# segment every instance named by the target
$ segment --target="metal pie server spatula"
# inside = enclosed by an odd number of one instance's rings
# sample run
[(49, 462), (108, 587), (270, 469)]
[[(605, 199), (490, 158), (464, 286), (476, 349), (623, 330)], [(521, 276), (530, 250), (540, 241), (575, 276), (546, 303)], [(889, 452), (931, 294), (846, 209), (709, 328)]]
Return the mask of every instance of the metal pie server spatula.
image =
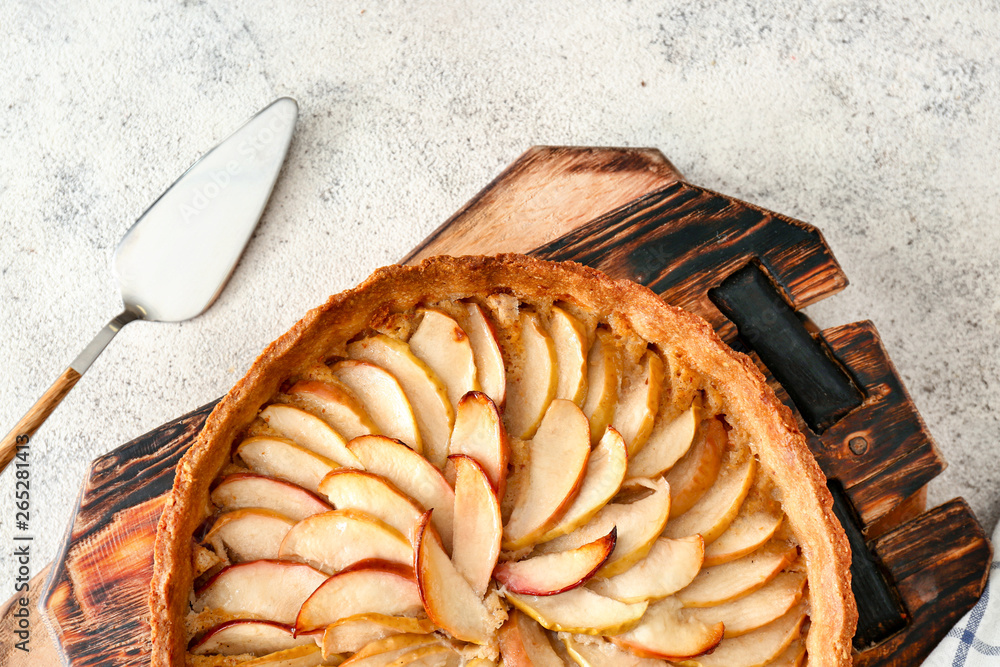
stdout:
[(256, 114), (238, 130), (199, 159), (148, 208), (123, 237), (115, 252), (114, 269), (124, 305), (124, 311), (110, 321), (0, 442), (0, 472), (10, 463), (19, 444), (24, 445), (53, 411), (123, 326), (137, 319), (176, 323), (202, 314), (217, 298), (233, 271), (262, 214), (287, 153), (298, 112), (295, 100), (281, 97)]

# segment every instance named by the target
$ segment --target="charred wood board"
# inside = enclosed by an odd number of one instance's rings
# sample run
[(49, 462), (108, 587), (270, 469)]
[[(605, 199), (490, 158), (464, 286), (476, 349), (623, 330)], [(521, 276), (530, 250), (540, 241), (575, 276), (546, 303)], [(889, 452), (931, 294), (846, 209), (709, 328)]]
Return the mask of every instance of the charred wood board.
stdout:
[[(981, 594), (990, 562), (990, 544), (968, 507), (961, 499), (923, 513), (923, 486), (945, 466), (870, 322), (855, 323), (821, 332), (796, 310), (844, 289), (848, 281), (818, 231), (811, 226), (684, 182), (667, 160), (656, 150), (553, 148), (531, 148), (403, 261), (412, 262), (434, 254), (528, 252), (546, 259), (571, 259), (650, 286), (669, 302), (703, 315), (734, 348), (753, 356), (780, 397), (793, 410), (822, 468), (842, 492), (855, 538), (855, 565), (884, 583), (878, 594), (893, 603), (881, 618), (860, 630), (856, 663), (867, 665), (910, 664), (925, 656)], [(95, 462), (62, 553), (51, 573), (45, 603), (53, 632), (70, 665), (139, 665), (149, 662), (145, 591), (152, 571), (151, 546), (157, 519), (176, 464), (210, 411), (211, 404), (143, 436)], [(764, 300), (795, 344), (793, 355), (772, 355), (767, 351), (768, 328), (752, 316), (756, 301)], [(841, 394), (827, 405), (794, 380), (805, 366)], [(929, 585), (947, 593), (943, 599), (927, 600), (918, 594)], [(872, 592), (855, 590), (862, 607)]]

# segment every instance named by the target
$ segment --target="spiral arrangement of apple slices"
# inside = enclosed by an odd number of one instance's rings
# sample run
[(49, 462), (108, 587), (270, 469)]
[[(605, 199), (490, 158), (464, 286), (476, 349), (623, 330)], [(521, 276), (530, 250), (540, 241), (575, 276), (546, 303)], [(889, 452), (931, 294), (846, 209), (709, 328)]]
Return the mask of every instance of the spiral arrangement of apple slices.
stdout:
[(808, 623), (807, 584), (794, 537), (749, 447), (731, 441), (724, 415), (714, 414), (695, 377), (621, 327), (596, 321), (568, 305), (530, 307), (503, 296), (478, 302), (439, 302), (399, 316), (382, 331), (368, 331), (346, 346), (346, 355), (289, 380), (249, 427), (211, 491), (212, 513), (195, 547), (196, 584), (188, 621), (190, 665), (395, 667), (468, 664), (618, 666), (688, 665), (738, 667), (803, 664)]

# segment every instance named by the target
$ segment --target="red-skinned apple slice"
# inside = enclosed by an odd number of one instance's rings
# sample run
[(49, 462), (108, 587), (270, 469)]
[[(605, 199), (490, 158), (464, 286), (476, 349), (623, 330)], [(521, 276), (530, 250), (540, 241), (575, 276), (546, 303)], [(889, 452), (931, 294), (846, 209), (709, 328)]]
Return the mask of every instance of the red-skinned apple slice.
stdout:
[(435, 466), (443, 467), (447, 456), (447, 448), (454, 420), (454, 412), (445, 386), (431, 368), (416, 356), (407, 344), (382, 334), (378, 334), (347, 345), (350, 357), (375, 364), (392, 374), (402, 387), (413, 410), (421, 435), (424, 456)]
[(505, 667), (564, 667), (564, 663), (554, 649), (542, 627), (535, 621), (515, 608), (498, 632), (500, 652), (503, 657)]
[(763, 495), (762, 489), (755, 487), (744, 501), (736, 518), (718, 538), (706, 547), (704, 567), (722, 564), (742, 557), (756, 550), (773, 537), (783, 522), (783, 514), (773, 501)]
[(472, 346), (477, 370), (477, 378), (483, 391), (501, 411), (505, 405), (506, 393), (506, 377), (504, 361), (494, 328), (480, 306), (475, 303), (465, 303), (466, 317), (463, 321), (463, 328), (468, 335)]
[(621, 359), (612, 333), (605, 329), (598, 329), (593, 343), (588, 354), (587, 366), (588, 370), (587, 380), (588, 392), (582, 408), (589, 419), (592, 445), (596, 445), (612, 421), (617, 405), (621, 371)]
[(425, 618), (417, 618), (368, 613), (364, 613), (342, 619), (327, 626), (324, 632), (322, 644), (324, 656), (330, 656), (342, 654), (353, 654), (372, 642), (400, 634), (431, 634), (435, 628), (432, 622)]
[(663, 534), (667, 537), (676, 538), (698, 534), (702, 536), (707, 545), (719, 537), (730, 525), (736, 517), (743, 502), (750, 490), (753, 483), (756, 470), (756, 462), (749, 450), (745, 449), (741, 453), (731, 452), (728, 464), (721, 472), (715, 483), (699, 500), (694, 506), (682, 515), (668, 522)]
[(651, 605), (639, 624), (628, 632), (610, 638), (612, 642), (642, 657), (657, 658), (674, 661), (696, 657), (712, 650), (722, 641), (724, 629), (722, 622), (709, 625), (695, 619), (686, 617), (682, 611), (682, 603), (674, 597), (668, 597)]
[(439, 535), (446, 550), (450, 552), (452, 543), (455, 496), (452, 488), (438, 469), (432, 465), (423, 457), (401, 443), (383, 436), (364, 436), (349, 442), (348, 447), (363, 463), (367, 471), (381, 476), (397, 487), (401, 491), (426, 509), (434, 509), (433, 524)]
[(538, 539), (539, 542), (546, 542), (569, 533), (586, 524), (618, 492), (627, 469), (628, 462), (625, 442), (614, 428), (608, 427), (600, 442), (589, 456), (584, 478), (573, 502), (554, 526)]
[(580, 667), (672, 667), (667, 662), (657, 659), (639, 657), (628, 651), (624, 650), (605, 640), (591, 636), (560, 633), (560, 638), (572, 660)]
[(720, 565), (704, 568), (690, 584), (675, 595), (688, 607), (705, 607), (717, 605), (737, 598), (759, 589), (770, 581), (797, 557), (798, 552), (795, 546), (779, 540), (773, 540), (755, 552), (742, 558)]
[(472, 346), (468, 336), (459, 324), (451, 316), (432, 308), (420, 308), (417, 313), (422, 315), (420, 322), (408, 342), (413, 353), (431, 368), (445, 386), (452, 406), (456, 406), (461, 398), (468, 392), (480, 390)]
[(477, 595), (484, 597), (500, 551), (503, 528), (499, 504), (490, 481), (482, 467), (471, 457), (458, 454), (448, 458), (454, 463), (456, 472), (454, 526), (454, 542), (452, 558), (455, 567), (465, 578)]
[(324, 663), (322, 657), (320, 648), (314, 643), (310, 645), (303, 645), (269, 654), (244, 662), (238, 663), (243, 667), (318, 667)]
[(313, 376), (324, 379), (305, 379), (297, 382), (286, 392), (290, 400), (297, 405), (323, 420), (346, 440), (365, 434), (378, 434), (377, 426), (365, 409), (361, 401), (348, 387), (338, 380), (327, 366), (314, 368)]
[(347, 448), (345, 439), (325, 422), (311, 413), (291, 405), (281, 404), (272, 404), (260, 412), (259, 418), (281, 435), (314, 452), (342, 466), (360, 468), (361, 464)]
[(614, 421), (615, 428), (620, 432), (627, 445), (630, 458), (639, 453), (644, 447), (653, 429), (655, 418), (659, 408), (661, 389), (663, 385), (664, 365), (658, 354), (652, 350), (648, 350), (641, 360), (637, 368), (627, 370), (623, 375)]
[(556, 399), (551, 402), (532, 442), (527, 468), (527, 484), (521, 491), (508, 521), (504, 527), (504, 549), (513, 550), (530, 545), (554, 525), (574, 500), (585, 473), (590, 452), (589, 424), (584, 414), (574, 403), (561, 399)]
[(371, 642), (342, 664), (348, 667), (398, 667), (395, 662), (419, 648), (444, 645), (440, 637), (435, 635), (415, 634), (400, 634)]
[(294, 637), (292, 625), (266, 621), (241, 619), (221, 623), (210, 629), (191, 646), (190, 652), (196, 655), (205, 655), (209, 654), (228, 655), (251, 654), (259, 656), (296, 647), (302, 645), (314, 645), (313, 637)]
[(673, 419), (658, 419), (644, 447), (630, 459), (627, 477), (655, 477), (671, 469), (677, 462), (691, 447), (698, 425), (698, 408), (693, 406)]
[(806, 603), (801, 603), (777, 620), (752, 632), (723, 641), (712, 654), (699, 657), (693, 663), (700, 667), (761, 667), (779, 656), (794, 643), (801, 633), (801, 628), (806, 616)]
[(642, 480), (640, 484), (652, 490), (650, 495), (628, 504), (612, 503), (604, 506), (588, 523), (575, 531), (549, 542), (538, 545), (537, 550), (543, 553), (551, 553), (575, 548), (608, 533), (612, 527), (617, 527), (617, 545), (611, 556), (596, 575), (603, 577), (611, 577), (627, 570), (647, 555), (666, 524), (670, 509), (670, 489), (666, 482), (662, 478), (655, 480)]
[(294, 484), (265, 476), (251, 473), (237, 473), (225, 476), (211, 493), (211, 501), (222, 510), (235, 510), (247, 508), (261, 508), (268, 509), (297, 521), (312, 515), (331, 510), (331, 506), (312, 493)]
[(536, 313), (525, 311), (520, 314), (521, 332), (521, 355), (517, 373), (508, 373), (507, 402), (504, 419), (509, 432), (518, 438), (526, 440), (533, 437), (556, 394), (557, 384), (557, 364), (555, 346), (550, 336), (544, 330)]
[(461, 398), (457, 405), (455, 422), (449, 445), (449, 454), (465, 454), (476, 460), (487, 474), (498, 498), (502, 498), (505, 490), (509, 451), (508, 439), (497, 408), (487, 395), (481, 392), (470, 392)]
[(223, 513), (214, 522), (204, 541), (211, 544), (220, 543), (225, 549), (231, 563), (265, 559), (276, 559), (281, 542), (295, 521), (271, 510), (256, 508), (246, 508)]
[(661, 537), (655, 541), (648, 554), (629, 569), (613, 577), (592, 580), (587, 586), (598, 593), (623, 602), (639, 602), (645, 600), (657, 600), (671, 595), (690, 584), (701, 568), (704, 550), (703, 541), (699, 535), (674, 540)]
[(252, 471), (287, 481), (315, 493), (319, 483), (326, 474), (339, 467), (336, 463), (287, 439), (267, 436), (259, 436), (246, 439), (236, 448), (236, 455), (243, 460)]
[(409, 497), (381, 476), (365, 471), (342, 469), (330, 473), (319, 483), (318, 492), (324, 496), (338, 509), (354, 509), (362, 511), (380, 520), (390, 526), (409, 539), (414, 527), (425, 510)]
[(626, 632), (639, 622), (647, 608), (648, 603), (644, 602), (632, 604), (623, 603), (601, 596), (582, 586), (557, 595), (545, 596), (534, 596), (517, 594), (509, 591), (505, 592), (506, 600), (549, 630), (598, 635)]
[(720, 419), (712, 418), (703, 421), (700, 426), (690, 449), (677, 463), (665, 477), (671, 488), (672, 499), (671, 518), (675, 518), (690, 509), (715, 482), (721, 467), (723, 455), (728, 439), (725, 429)]
[(357, 509), (340, 509), (309, 517), (299, 522), (288, 532), (281, 544), (279, 554), (281, 558), (290, 558), (305, 562), (322, 571), (332, 574), (348, 568), (362, 561), (375, 560), (406, 565), (412, 563), (413, 554), (408, 540), (403, 534), (371, 515)]
[(413, 616), (421, 612), (423, 608), (411, 568), (394, 564), (373, 564), (338, 573), (330, 577), (302, 603), (295, 620), (296, 631), (300, 634), (320, 629), (346, 618), (366, 613), (375, 613), (390, 616)]
[(196, 610), (215, 609), (237, 616), (246, 616), (288, 624), (293, 622), (301, 604), (327, 579), (327, 575), (305, 564), (268, 560), (260, 560), (228, 566), (218, 573), (196, 592)]
[(549, 332), (554, 343), (557, 361), (557, 381), (556, 398), (567, 399), (582, 407), (587, 394), (587, 355), (589, 348), (588, 334), (583, 324), (563, 309), (555, 306), (551, 309)]
[(460, 640), (478, 644), (487, 644), (498, 624), (477, 594), (448, 557), (436, 539), (431, 538), (429, 530), (432, 511), (427, 511), (416, 533), (414, 544), (416, 577), (420, 596), (423, 606), (431, 620)]
[(806, 581), (806, 574), (796, 572), (783, 572), (775, 577), (772, 581), (756, 591), (745, 596), (716, 606), (690, 609), (689, 615), (704, 622), (721, 622), (725, 624), (725, 634), (727, 638), (743, 635), (774, 621), (789, 611), (802, 597)]
[(617, 532), (615, 527), (608, 534), (592, 542), (568, 551), (539, 555), (520, 561), (505, 562), (497, 566), (493, 575), (507, 590), (523, 594), (540, 596), (553, 595), (567, 591), (582, 585), (607, 561), (615, 547)]
[(353, 391), (360, 400), (382, 434), (400, 440), (418, 452), (422, 452), (423, 445), (415, 415), (402, 387), (393, 375), (384, 369), (372, 363), (350, 359), (338, 361), (331, 368), (334, 375)]

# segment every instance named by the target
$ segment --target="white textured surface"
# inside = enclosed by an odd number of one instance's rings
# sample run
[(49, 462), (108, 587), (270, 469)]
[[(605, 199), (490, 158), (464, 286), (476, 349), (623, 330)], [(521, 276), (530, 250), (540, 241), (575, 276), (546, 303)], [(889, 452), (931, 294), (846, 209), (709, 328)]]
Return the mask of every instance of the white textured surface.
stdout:
[[(951, 467), (931, 486), (933, 503), (963, 494), (988, 527), (1000, 516), (996, 441), (1000, 426), (1000, 193), (1000, 11), (995, 3), (969, 3), (963, 10), (938, 3), (778, 1), (758, 10), (739, 2), (547, 2), (531, 8), (516, 0), (462, 3), (157, 1), (0, 2), (0, 425), (5, 433), (120, 305), (109, 267), (115, 244), (139, 213), (200, 154), (280, 94), (296, 97), (302, 114), (283, 177), (254, 239), (225, 293), (206, 315), (182, 325), (134, 323), (122, 332), (33, 441), (34, 570), (54, 557), (89, 460), (224, 393), (264, 347), (313, 305), (400, 257), (532, 144), (658, 146), (691, 181), (814, 223), (821, 227), (853, 283), (846, 292), (809, 310), (821, 327), (872, 318)], [(9, 470), (0, 482), (0, 551), (11, 548), (13, 484)], [(13, 593), (9, 558), (0, 559), (0, 600)]]

